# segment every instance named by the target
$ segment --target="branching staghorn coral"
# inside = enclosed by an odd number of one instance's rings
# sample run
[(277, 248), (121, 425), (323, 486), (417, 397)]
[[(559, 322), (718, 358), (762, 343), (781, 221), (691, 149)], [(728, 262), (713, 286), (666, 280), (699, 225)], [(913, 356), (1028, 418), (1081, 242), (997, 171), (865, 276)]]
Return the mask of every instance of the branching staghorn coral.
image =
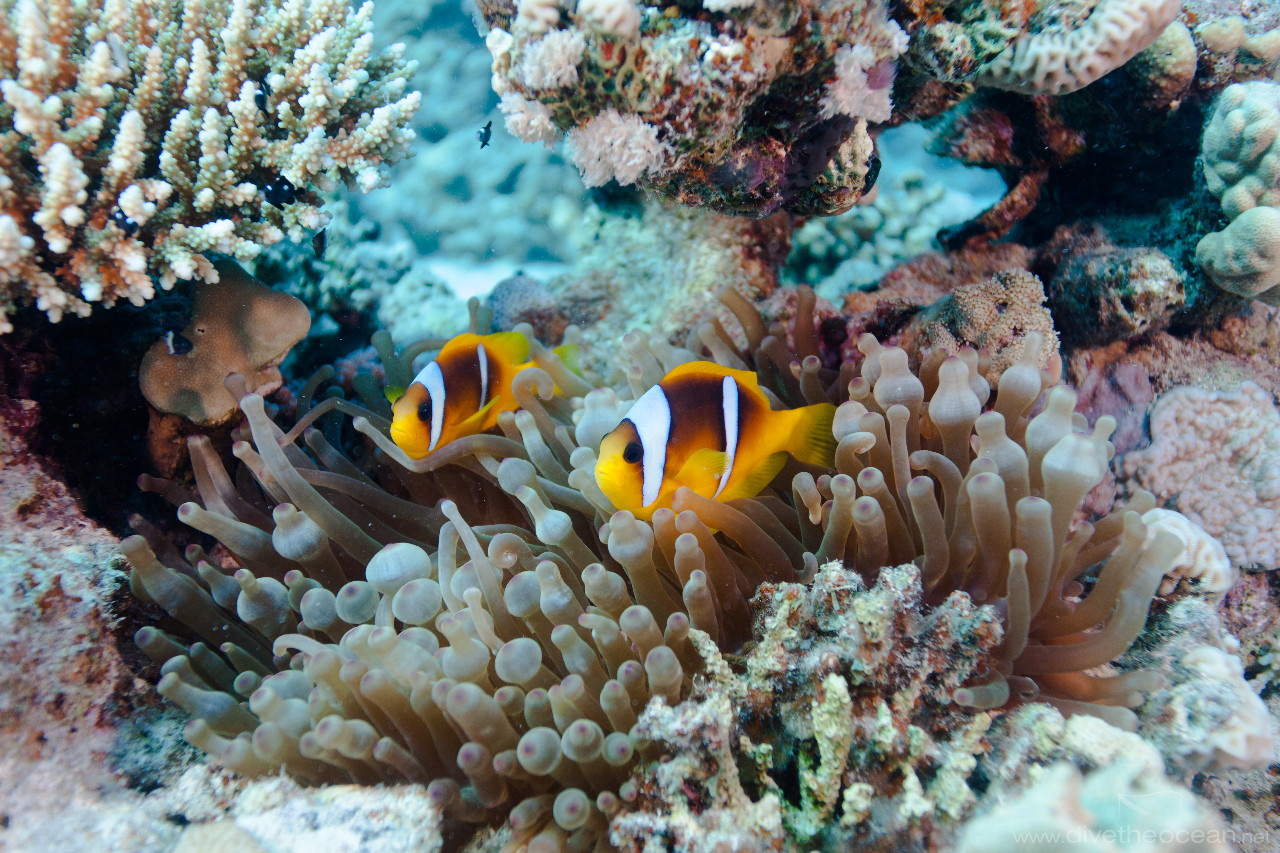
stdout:
[[(927, 359), (919, 380), (908, 370), (905, 352), (862, 338), (863, 366), (822, 367), (810, 293), (802, 291), (795, 331), (766, 324), (747, 300), (725, 293), (750, 345), (740, 352), (716, 323), (698, 327), (682, 347), (632, 334), (622, 342), (628, 364), (616, 388), (591, 386), (535, 343), (535, 367), (519, 373), (514, 390), (523, 410), (500, 418), (500, 432), (462, 438), (419, 460), (410, 460), (388, 439), (372, 377), (354, 382), (370, 410), (333, 398), (309, 409), (316, 385), (303, 390), (298, 424), (284, 434), (267, 417), (261, 396), (238, 393), (249, 430), (233, 448), (241, 468), (232, 476), (201, 437), (190, 442), (198, 496), (173, 483), (146, 478), (140, 484), (180, 505), (179, 520), (217, 539), (239, 567), (228, 577), (195, 545), (182, 555), (139, 519), (123, 548), (134, 568), (134, 589), (202, 638), (188, 649), (161, 629), (143, 629), (137, 643), (162, 666), (161, 692), (194, 714), (187, 737), (231, 770), (251, 776), (285, 770), (307, 781), (420, 781), (454, 818), (485, 823), (507, 817), (514, 840), (567, 849), (601, 842), (607, 822), (641, 793), (628, 779), (635, 762), (658, 754), (637, 724), (650, 700), (672, 707), (690, 695), (691, 679), (719, 649), (736, 650), (752, 633), (751, 597), (760, 585), (812, 581), (820, 562), (837, 560), (871, 580), (886, 566), (917, 562), (898, 572), (926, 604), (978, 611), (988, 642), (956, 677), (958, 706), (989, 708), (1038, 699), (1133, 726), (1129, 706), (1157, 682), (1147, 672), (1095, 678), (1081, 673), (1114, 660), (1140, 632), (1151, 596), (1182, 544), (1166, 534), (1147, 547), (1139, 513), (1153, 501), (1140, 495), (1126, 511), (1071, 531), (1075, 510), (1106, 468), (1108, 423), (1088, 433), (1071, 418), (1072, 392), (1054, 388), (1045, 413), (1025, 418), (1047, 381), (1029, 360), (1006, 370), (992, 412), (976, 352)], [(725, 504), (683, 491), (648, 524), (610, 506), (591, 477), (596, 447), (628, 405), (678, 363), (707, 355), (723, 363), (756, 368), (781, 405), (839, 399), (837, 471), (790, 471), (762, 495)], [(414, 357), (436, 341), (395, 354), (385, 334), (377, 339), (390, 385), (408, 382)], [(355, 415), (352, 426), (367, 442), (344, 454), (337, 411)], [(830, 809), (837, 774), (824, 782), (817, 810)], [(1109, 558), (1095, 583), (1084, 572)], [(909, 477), (912, 464), (931, 476)]]
[(399, 46), (372, 55), (371, 2), (358, 9), (325, 0), (191, 0), (180, 4), (153, 0), (5, 0), (0, 5), (0, 215), (0, 332), (12, 328), (5, 316), (17, 303), (33, 302), (55, 322), (65, 313), (87, 315), (96, 301), (109, 306), (122, 298), (139, 306), (154, 295), (156, 281), (167, 290), (180, 279), (217, 280), (210, 251), (246, 261), (287, 235), (295, 241), (327, 222), (313, 187), (327, 191), (342, 182), (368, 190), (381, 184), (384, 164), (404, 156), (413, 137), (407, 128), (420, 96), (403, 90), (413, 66), (402, 60)]

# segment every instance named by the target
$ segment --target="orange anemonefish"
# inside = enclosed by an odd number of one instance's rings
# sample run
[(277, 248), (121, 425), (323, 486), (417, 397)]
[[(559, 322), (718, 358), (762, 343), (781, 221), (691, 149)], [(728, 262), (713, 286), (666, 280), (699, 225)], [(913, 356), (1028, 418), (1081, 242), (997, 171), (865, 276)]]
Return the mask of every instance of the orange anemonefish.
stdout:
[(692, 362), (677, 367), (636, 401), (618, 426), (602, 440), (595, 472), (599, 487), (618, 510), (628, 510), (647, 521), (657, 509), (671, 506), (674, 492), (685, 485), (700, 495), (722, 501), (755, 496), (778, 474), (788, 453), (804, 463), (832, 466), (835, 443), (831, 428), (836, 407), (823, 403), (790, 410), (772, 411), (754, 373), (728, 368), (709, 362)]
[(486, 431), (494, 427), (501, 412), (515, 410), (520, 407), (510, 387), (517, 372), (535, 365), (529, 360), (530, 341), (519, 332), (502, 332), (482, 336), (472, 333), (464, 333), (453, 338), (443, 347), (435, 359), (421, 370), (407, 389), (393, 401), (392, 439), (411, 458), (421, 458), (454, 440)]

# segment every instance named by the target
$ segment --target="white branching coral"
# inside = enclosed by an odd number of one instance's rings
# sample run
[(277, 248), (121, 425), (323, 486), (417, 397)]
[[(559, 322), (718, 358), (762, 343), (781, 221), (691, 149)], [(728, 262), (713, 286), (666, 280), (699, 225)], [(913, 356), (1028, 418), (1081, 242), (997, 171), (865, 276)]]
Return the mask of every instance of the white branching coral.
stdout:
[(398, 46), (372, 54), (372, 2), (357, 9), (325, 0), (87, 0), (0, 0), (0, 333), (11, 328), (5, 316), (18, 303), (33, 303), (56, 323), (65, 313), (88, 314), (94, 301), (109, 306), (123, 298), (138, 306), (179, 279), (217, 280), (208, 251), (248, 260), (286, 235), (295, 240), (327, 222), (312, 188), (328, 191), (341, 182), (367, 190), (381, 184), (383, 166), (406, 154), (414, 136), (407, 126), (420, 101), (418, 93), (404, 93), (412, 69)]
[(603, 35), (624, 40), (634, 40), (638, 38), (641, 19), (639, 7), (631, 0), (580, 0), (577, 6), (577, 14), (589, 28)]
[(505, 126), (513, 135), (527, 142), (541, 142), (548, 147), (553, 147), (560, 137), (560, 132), (552, 122), (550, 109), (540, 102), (527, 100), (515, 92), (507, 92), (501, 96), (499, 107), (505, 116)]

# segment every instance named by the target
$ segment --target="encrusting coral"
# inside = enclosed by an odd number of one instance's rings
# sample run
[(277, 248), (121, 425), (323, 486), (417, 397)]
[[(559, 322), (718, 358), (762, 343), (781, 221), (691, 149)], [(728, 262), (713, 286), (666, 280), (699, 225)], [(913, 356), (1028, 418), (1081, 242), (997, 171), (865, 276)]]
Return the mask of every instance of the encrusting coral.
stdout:
[(916, 316), (907, 331), (908, 338), (919, 336), (918, 345), (923, 349), (939, 348), (951, 354), (957, 353), (962, 346), (976, 347), (989, 353), (989, 363), (984, 368), (984, 379), (996, 383), (1004, 371), (1023, 358), (1028, 332), (1037, 331), (1042, 342), (1039, 352), (1033, 353), (1035, 364), (1056, 372), (1060, 364), (1058, 338), (1051, 315), (1045, 304), (1045, 294), (1042, 282), (1032, 273), (1018, 269), (1005, 269), (984, 281), (958, 287)]
[[(638, 722), (646, 707), (675, 706), (690, 695), (693, 677), (752, 636), (751, 594), (795, 597), (806, 580), (892, 610), (893, 595), (928, 605), (929, 669), (938, 670), (955, 632), (974, 634), (945, 687), (900, 691), (908, 717), (919, 700), (953, 714), (1039, 700), (1131, 728), (1137, 723), (1129, 708), (1161, 682), (1153, 673), (1085, 674), (1119, 656), (1138, 636), (1156, 588), (1183, 550), (1179, 538), (1162, 532), (1148, 545), (1141, 515), (1155, 504), (1145, 492), (1097, 523), (1071, 526), (1079, 504), (1107, 471), (1109, 418), (1090, 431), (1072, 415), (1073, 392), (1054, 386), (1042, 414), (1027, 415), (1050, 382), (1029, 356), (1003, 373), (992, 409), (976, 351), (932, 352), (915, 375), (904, 351), (862, 336), (862, 366), (821, 367), (811, 292), (804, 290), (794, 330), (766, 324), (748, 301), (728, 290), (723, 297), (742, 325), (748, 348), (740, 352), (717, 324), (702, 324), (680, 348), (659, 337), (626, 336), (618, 387), (593, 387), (534, 342), (535, 367), (517, 373), (513, 388), (523, 410), (499, 418), (500, 435), (471, 435), (412, 461), (390, 441), (376, 384), (356, 383), (369, 410), (336, 398), (309, 409), (314, 384), (303, 391), (298, 424), (284, 434), (269, 420), (261, 397), (235, 385), (247, 425), (233, 449), (241, 470), (229, 475), (205, 438), (189, 441), (198, 493), (146, 476), (139, 483), (179, 505), (179, 519), (222, 543), (230, 577), (195, 544), (182, 554), (141, 520), (122, 548), (133, 567), (132, 587), (202, 639), (189, 648), (158, 627), (139, 631), (137, 644), (163, 667), (159, 691), (194, 714), (187, 738), (239, 774), (288, 773), (311, 782), (419, 781), (453, 818), (486, 823), (507, 816), (514, 841), (564, 850), (604, 844), (609, 817), (629, 810), (642, 792), (628, 779), (635, 764), (660, 754)], [(764, 495), (722, 503), (682, 490), (648, 524), (610, 506), (591, 477), (596, 447), (628, 405), (678, 363), (701, 357), (757, 371), (782, 406), (838, 401), (836, 470), (787, 470)], [(874, 757), (858, 758), (862, 745), (838, 737), (822, 748), (805, 806), (790, 819), (796, 833), (837, 800), (858, 800), (835, 767), (895, 765), (911, 744), (895, 740)], [(385, 335), (377, 341), (390, 385), (406, 384), (414, 360), (432, 341), (396, 354)], [(844, 702), (838, 684), (825, 682), (821, 717), (837, 732)], [(883, 645), (869, 634), (865, 651), (899, 666), (911, 643)], [(356, 415), (351, 427), (369, 441), (345, 455), (336, 410)], [(865, 708), (888, 701), (848, 675), (845, 691)], [(818, 689), (798, 675), (797, 692)]]
[(153, 296), (156, 281), (167, 290), (179, 279), (217, 281), (212, 252), (245, 261), (287, 236), (296, 241), (327, 222), (315, 189), (328, 190), (342, 182), (368, 190), (381, 184), (384, 165), (406, 154), (414, 134), (405, 127), (419, 103), (419, 94), (403, 92), (412, 69), (395, 46), (374, 56), (370, 2), (358, 9), (325, 0), (191, 0), (182, 4), (155, 0), (5, 0), (0, 6), (0, 185), (0, 332), (11, 329), (6, 315), (18, 303), (33, 303), (55, 322), (65, 313), (87, 315), (96, 301), (108, 306), (121, 299), (140, 305)]
[[(912, 565), (886, 568), (871, 586), (835, 561), (822, 566), (809, 583), (763, 584), (752, 602), (755, 619), (753, 641), (731, 667), (714, 648), (702, 650), (709, 662), (690, 699), (673, 709), (653, 708), (641, 718), (639, 732), (659, 742), (672, 759), (643, 769), (636, 782), (642, 795), (635, 811), (621, 816), (612, 827), (625, 849), (642, 850), (645, 837), (667, 837), (681, 850), (716, 850), (715, 829), (750, 814), (759, 849), (776, 849), (789, 834), (798, 846), (820, 843), (823, 849), (848, 849), (849, 845), (909, 844), (918, 839), (926, 814), (941, 822), (960, 818), (976, 800), (967, 782), (991, 718), (951, 703), (952, 692), (975, 676), (1001, 641), (1000, 617), (993, 608), (976, 607), (966, 594), (955, 592), (937, 607), (925, 606), (920, 571)], [(725, 774), (718, 766), (736, 765), (737, 773)]]

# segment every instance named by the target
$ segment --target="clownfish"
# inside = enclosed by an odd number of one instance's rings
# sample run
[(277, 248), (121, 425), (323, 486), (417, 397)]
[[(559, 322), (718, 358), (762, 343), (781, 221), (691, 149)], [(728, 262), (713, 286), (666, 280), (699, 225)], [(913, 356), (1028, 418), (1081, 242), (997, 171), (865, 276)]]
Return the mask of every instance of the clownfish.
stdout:
[[(486, 431), (496, 426), (500, 412), (516, 410), (520, 407), (510, 387), (517, 372), (536, 365), (530, 359), (530, 341), (519, 332), (502, 332), (482, 336), (472, 333), (464, 333), (453, 338), (443, 347), (435, 359), (423, 368), (403, 393), (387, 389), (393, 404), (390, 433), (394, 442), (411, 458), (421, 458), (454, 440)], [(572, 370), (575, 347), (571, 345), (554, 350), (566, 359)]]
[(618, 510), (629, 510), (639, 519), (648, 520), (658, 508), (671, 507), (674, 492), (685, 485), (701, 496), (722, 501), (755, 496), (779, 473), (788, 454), (805, 463), (832, 466), (835, 446), (832, 428), (835, 406), (822, 403), (789, 410), (772, 411), (754, 372), (731, 369), (711, 362), (693, 362), (678, 366), (636, 400), (620, 424), (602, 440), (595, 469), (597, 484)]

